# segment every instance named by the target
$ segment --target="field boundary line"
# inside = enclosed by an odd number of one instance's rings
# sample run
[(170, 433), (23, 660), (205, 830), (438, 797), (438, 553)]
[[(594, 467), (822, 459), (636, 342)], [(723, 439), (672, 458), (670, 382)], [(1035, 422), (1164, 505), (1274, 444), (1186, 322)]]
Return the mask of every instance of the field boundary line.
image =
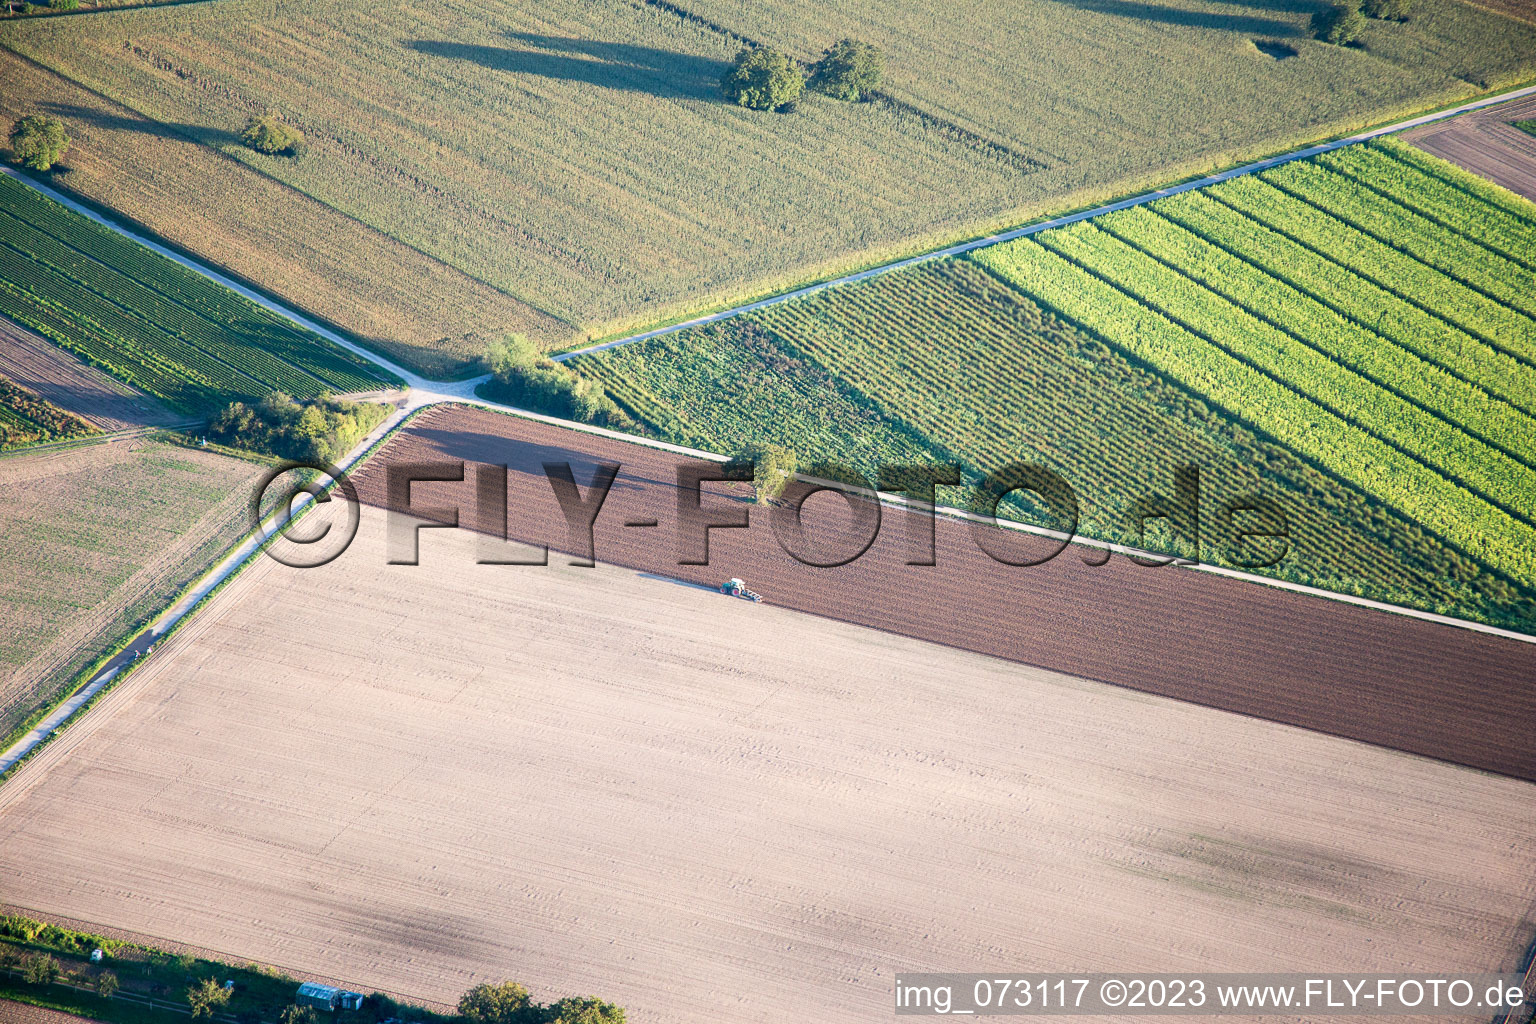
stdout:
[(565, 352), (550, 358), (559, 362), (657, 338), (808, 296), (830, 289), (860, 282), (898, 270), (1012, 241), (1048, 230), (1199, 189), (1403, 131), (1536, 94), (1536, 84), (1480, 98), (1452, 108), (1423, 115), (1288, 152), (1110, 203), (945, 247), (685, 321), (622, 338)]

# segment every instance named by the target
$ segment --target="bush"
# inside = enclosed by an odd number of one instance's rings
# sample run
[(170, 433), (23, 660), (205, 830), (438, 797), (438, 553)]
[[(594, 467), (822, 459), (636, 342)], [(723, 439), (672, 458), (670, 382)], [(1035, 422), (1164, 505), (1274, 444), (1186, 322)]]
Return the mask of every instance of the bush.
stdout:
[(856, 101), (866, 97), (878, 87), (884, 70), (884, 55), (875, 45), (845, 38), (828, 49), (814, 67), (809, 84), (812, 89), (841, 100)]
[(1365, 0), (1362, 10), (1366, 16), (1382, 20), (1407, 21), (1412, 12), (1414, 0)]
[(219, 443), (302, 462), (330, 463), (353, 447), (389, 414), (387, 408), (379, 405), (349, 402), (325, 395), (309, 402), (300, 402), (281, 392), (273, 392), (254, 407), (241, 402), (230, 403), (208, 426), (208, 436)]
[(187, 992), (187, 1000), (191, 1009), (191, 1020), (212, 1019), (215, 1012), (227, 1004), (231, 995), (230, 991), (222, 986), (214, 978), (206, 978), (200, 983), (189, 988)]
[(793, 477), (797, 467), (797, 455), (792, 449), (773, 444), (758, 444), (747, 449), (746, 456), (754, 465), (754, 487), (758, 504), (765, 504), (781, 496)]
[(313, 1007), (295, 1005), (291, 1005), (284, 1008), (279, 1017), (279, 1024), (318, 1024), (318, 1017)]
[(733, 66), (722, 79), (721, 88), (726, 99), (741, 106), (756, 110), (772, 110), (786, 107), (799, 97), (805, 86), (805, 76), (800, 67), (787, 55), (768, 47), (745, 48), (738, 53)]
[(623, 1008), (592, 997), (567, 997), (545, 1008), (544, 1017), (545, 1024), (624, 1024), (626, 1016)]
[(531, 1024), (538, 1019), (538, 1006), (532, 1002), (528, 989), (514, 982), (506, 982), (499, 985), (481, 984), (466, 992), (459, 1001), (458, 1010), (461, 1016), (471, 1024)]
[(60, 120), (42, 115), (31, 115), (22, 118), (15, 123), (10, 134), (10, 142), (14, 160), (35, 171), (47, 171), (62, 158), (71, 141)]
[(241, 135), (242, 143), (255, 150), (267, 154), (297, 156), (302, 152), (305, 137), (300, 130), (283, 121), (277, 110), (269, 109), (266, 113), (250, 118)]
[(79, 0), (49, 0), (49, 5), (52, 10), (59, 11), (70, 11), (77, 10), (80, 6)]
[(1314, 15), (1312, 24), (1315, 37), (1329, 43), (1337, 45), (1345, 45), (1356, 40), (1365, 27), (1365, 18), (1358, 5), (1358, 0), (1343, 0)]
[(50, 954), (33, 952), (22, 959), (23, 976), (29, 984), (40, 985), (50, 984), (58, 980), (62, 972), (59, 962)]
[(486, 360), (494, 378), (487, 390), (490, 398), (545, 414), (618, 429), (628, 429), (632, 423), (596, 382), (580, 377), (567, 368), (547, 358), (537, 346), (524, 336), (515, 334), (488, 346)]
[(103, 971), (95, 978), (95, 989), (97, 994), (105, 998), (111, 998), (119, 989), (120, 985), (119, 980), (113, 971)]

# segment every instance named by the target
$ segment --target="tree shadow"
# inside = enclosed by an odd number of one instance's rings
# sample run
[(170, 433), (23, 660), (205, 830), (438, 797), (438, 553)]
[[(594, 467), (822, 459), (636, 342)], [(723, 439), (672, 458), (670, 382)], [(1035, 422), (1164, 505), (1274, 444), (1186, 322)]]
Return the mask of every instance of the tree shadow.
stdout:
[(67, 122), (73, 121), (107, 130), (136, 132), (158, 138), (188, 141), (214, 146), (218, 146), (239, 141), (239, 135), (235, 131), (201, 125), (140, 119), (110, 113), (73, 104), (48, 101), (42, 104), (43, 110)]
[(532, 75), (666, 97), (717, 99), (720, 79), (730, 65), (721, 60), (637, 45), (596, 40), (572, 39), (519, 32), (507, 34), (518, 46), (494, 46), (442, 40), (410, 40), (403, 45), (426, 55), (472, 62), (492, 70)]
[[(1225, 30), (1249, 35), (1294, 36), (1302, 34), (1302, 30), (1291, 22), (1251, 15), (1224, 14), (1187, 10), (1132, 0), (1058, 0), (1080, 9), (1152, 22), (1189, 27)], [(1287, 3), (1283, 9), (1290, 10), (1297, 9)], [(1271, 9), (1282, 9), (1277, 2)]]

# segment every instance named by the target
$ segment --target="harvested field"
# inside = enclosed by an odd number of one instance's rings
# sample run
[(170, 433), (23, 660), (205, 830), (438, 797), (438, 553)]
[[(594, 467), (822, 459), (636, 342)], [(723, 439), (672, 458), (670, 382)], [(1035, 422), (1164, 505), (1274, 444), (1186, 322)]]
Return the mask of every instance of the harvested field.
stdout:
[(113, 431), (148, 426), (162, 426), (179, 421), (182, 417), (166, 408), (149, 396), (104, 374), (31, 331), (0, 317), (0, 373), (48, 401), (107, 431)]
[[(1527, 97), (1510, 103), (1474, 112), (1407, 132), (1402, 137), (1428, 153), (1449, 161), (1529, 199), (1536, 200), (1536, 138), (1513, 126), (1512, 122), (1536, 117), (1536, 97)], [(1526, 16), (1531, 17), (1531, 6), (1526, 4)]]
[(166, 241), (346, 331), (363, 343), (430, 374), (452, 374), (480, 357), (486, 340), (498, 331), (517, 330), (548, 342), (567, 339), (573, 329), (354, 219), (177, 132), (177, 126), (152, 121), (0, 47), (0, 76), (12, 86), (0, 96), (0, 117), (7, 121), (36, 111), (38, 97), (48, 96), (46, 110), (66, 120), (73, 140), (65, 171), (54, 183), (83, 198), (108, 207), (155, 232)]
[(90, 444), (65, 450), (23, 453), (0, 459), (0, 737), (4, 736), (110, 648), (158, 611), (213, 563), (244, 531), (249, 484), (261, 472), (259, 465), (220, 455), (140, 439)]
[[(123, 168), (124, 178), (163, 175), (162, 165), (192, 158), (219, 182), (206, 192), (191, 175), (155, 196), (116, 185), (101, 168), (71, 186), (105, 202), (128, 201), (152, 229), (171, 234), (190, 200), (214, 240), (229, 238), (261, 208), (228, 182), (254, 172), (329, 210), (324, 246), (354, 238), (363, 225), (519, 303), (518, 315), (466, 306), (439, 353), (431, 341), (394, 350), (415, 367), (452, 362), (483, 332), (523, 330), (549, 341), (610, 334), (789, 285), (1381, 121), (1528, 78), (1536, 68), (1536, 28), (1454, 0), (1420, 0), (1409, 23), (1370, 22), (1359, 50), (1305, 38), (1314, 0), (1191, 0), (1182, 7), (1083, 0), (986, 0), (959, 9), (941, 2), (747, 4), (730, 0), (440, 3), (425, 9), (350, 1), (274, 8), (269, 0), (223, 0), (66, 19), (20, 19), (0, 27), (0, 44), (58, 76), (24, 101), (95, 134), (125, 127), (152, 137), (131, 159), (85, 142), (87, 161), (145, 160), (151, 169)], [(717, 84), (746, 37), (778, 45), (803, 62), (850, 33), (887, 49), (889, 90), (855, 105), (808, 94), (790, 115), (755, 113), (722, 102)], [(275, 106), (308, 136), (300, 158), (262, 156), (240, 145), (238, 131), (250, 114)], [(362, 252), (337, 264), (373, 311), (387, 310), (402, 288), (431, 291), (391, 265), (369, 266)], [(299, 302), (324, 292), (254, 260), (252, 280)], [(302, 217), (300, 239), (257, 224), (275, 261), (320, 232)], [(1255, 49), (1255, 37), (1294, 46), (1298, 57), (1276, 62)]]
[[(232, 955), (443, 1002), (479, 981), (519, 978), (541, 999), (590, 991), (624, 1004), (635, 1021), (693, 1024), (885, 1020), (896, 970), (1073, 969), (1476, 969), (1512, 966), (1533, 931), (1536, 794), (1528, 784), (1318, 734), (1106, 686), (605, 567), (476, 567), (469, 533), (426, 534), (421, 567), (386, 566), (380, 514), (365, 508), (363, 534), (344, 556), (322, 569), (295, 572), (262, 560), (122, 688), (0, 789), (0, 900), (42, 912), (177, 939)], [(560, 433), (514, 449), (492, 422), (436, 415), (430, 425), (509, 458), (567, 457)], [(646, 491), (633, 477), (610, 500), (629, 512)]]
[[(384, 464), (445, 459), (511, 464), (510, 536), (570, 548), (565, 523), (539, 465), (544, 461), (571, 461), (583, 486), (597, 460), (624, 466), (596, 524), (596, 550), (603, 561), (709, 584), (740, 575), (772, 603), (1046, 668), (1535, 780), (1536, 748), (1497, 740), (1514, 723), (1536, 721), (1536, 646), (1204, 574), (1138, 566), (1118, 557), (1101, 567), (1086, 566), (1075, 549), (1036, 568), (1004, 566), (978, 550), (968, 526), (941, 520), (937, 529), (937, 567), (910, 567), (904, 526), (893, 513), (864, 557), (839, 568), (809, 569), (783, 552), (760, 510), (755, 529), (713, 531), (707, 567), (681, 566), (675, 542), (677, 455), (480, 410), (445, 408), (427, 412), (358, 475), (364, 501), (384, 502)], [(412, 492), (417, 505), (459, 504), (472, 509), (473, 483), (422, 483)], [(828, 516), (842, 504), (826, 495), (811, 507)], [(624, 527), (632, 519), (656, 519), (656, 530)], [(1009, 542), (1041, 555), (1038, 546), (1019, 538)], [(846, 550), (829, 536), (823, 551)]]

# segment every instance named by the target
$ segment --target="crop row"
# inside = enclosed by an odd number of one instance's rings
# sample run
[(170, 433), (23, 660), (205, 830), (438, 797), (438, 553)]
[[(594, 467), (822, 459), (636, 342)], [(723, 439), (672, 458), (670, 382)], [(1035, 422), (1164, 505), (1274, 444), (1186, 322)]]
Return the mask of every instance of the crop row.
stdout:
[(1536, 522), (1536, 472), (1348, 369), (1220, 297), (1188, 277), (1161, 264), (1086, 222), (1039, 236), (1041, 243), (1194, 335), (1204, 339), (1310, 401), (1390, 443), (1450, 480), (1463, 482), (1526, 522)]
[(78, 277), (85, 277), (100, 295), (123, 303), (279, 388), (304, 395), (328, 389), (363, 390), (378, 387), (382, 377), (370, 364), (165, 258), (7, 179), (0, 183), (5, 210), (16, 220), (7, 221), (7, 232), (27, 239), (22, 245), (47, 263), (69, 268)]
[(111, 335), (128, 341), (135, 351), (146, 350), (170, 366), (182, 367), (196, 379), (218, 389), (261, 390), (262, 382), (247, 376), (234, 367), (117, 305), (102, 299), (71, 278), (20, 253), (6, 245), (0, 243), (0, 265), (13, 285), (60, 310), (64, 310), (107, 331)]
[(1208, 190), (1209, 195), (1337, 263), (1352, 268), (1358, 275), (1442, 318), (1480, 340), (1529, 364), (1536, 365), (1536, 336), (1531, 319), (1337, 218), (1294, 197), (1254, 175), (1245, 176)]
[(1516, 220), (1528, 223), (1536, 219), (1531, 201), (1491, 182), (1453, 163), (1433, 156), (1418, 148), (1394, 138), (1384, 137), (1371, 145), (1390, 154), (1393, 158), (1422, 172), (1428, 177), (1450, 184), (1466, 195), (1472, 196), (1485, 205), (1497, 208)]
[[(1138, 542), (1128, 511), (1137, 496), (1166, 492), (1177, 465), (1197, 464), (1211, 513), (1227, 498), (1258, 493), (1280, 504), (1288, 518), (1293, 551), (1272, 573), (1297, 582), (1506, 621), (1497, 578), (1389, 509), (1207, 406), (1200, 398), (1131, 362), (1093, 337), (1059, 320), (971, 261), (942, 261), (691, 331), (575, 360), (574, 368), (604, 381), (656, 437), (721, 451), (734, 451), (743, 437), (785, 443), (807, 459), (832, 457), (869, 471), (882, 462), (942, 459), (963, 464), (968, 479), (1015, 458), (1038, 462), (1059, 471), (1081, 494), (1081, 532), (1104, 539)], [(1251, 553), (1218, 522), (1204, 535), (1203, 557), (1240, 566)], [(1049, 521), (1042, 511), (1018, 500), (1002, 511), (1015, 518)]]
[[(1361, 529), (1341, 530), (1336, 487), (1243, 431), (1213, 417), (1195, 400), (1132, 368), (1110, 350), (1043, 311), (968, 262), (957, 262), (874, 287), (841, 289), (819, 302), (774, 307), (755, 315), (930, 438), (940, 441), (977, 473), (1019, 457), (1041, 462), (1063, 474), (1084, 497), (1082, 531), (1106, 539), (1139, 542), (1130, 521), (1130, 506), (1140, 496), (1166, 492), (1176, 465), (1198, 464), (1210, 500), (1260, 492), (1281, 499), (1291, 519), (1300, 564), (1287, 569), (1315, 583), (1319, 572), (1360, 581), (1379, 571), (1380, 551)], [(1206, 557), (1233, 558), (1222, 537), (1207, 536)], [(1038, 511), (1020, 502), (1025, 517), (1036, 518)], [(862, 346), (847, 346), (847, 338), (864, 339)]]
[(2, 217), (8, 246), (32, 259), (43, 273), (52, 273), (72, 280), (81, 290), (81, 301), (86, 307), (106, 303), (131, 313), (159, 329), (277, 389), (309, 398), (326, 390), (324, 382), (268, 354), (237, 333), (228, 331), (104, 264), (84, 256), (53, 237), (20, 222)]
[(973, 257), (1018, 284), (1021, 288), (1144, 362), (1255, 425), (1295, 451), (1349, 480), (1513, 578), (1528, 581), (1536, 579), (1536, 532), (1418, 461), (1224, 350), (1193, 335), (1157, 311), (1030, 239), (979, 251)]
[(1347, 319), (1528, 413), (1536, 414), (1536, 368), (1492, 347), (1423, 308), (1363, 278), (1347, 266), (1337, 263), (1251, 217), (1200, 192), (1191, 192), (1156, 203), (1148, 208), (1261, 270), (1277, 281), (1310, 297)]
[(1486, 202), (1481, 195), (1467, 192), (1397, 157), (1404, 146), (1393, 149), (1374, 144), (1325, 154), (1317, 162), (1443, 228), (1469, 238), (1529, 271), (1536, 265), (1536, 220), (1518, 215), (1506, 207)]
[(1284, 283), (1157, 214), (1152, 207), (1141, 207), (1094, 220), (1096, 226), (1268, 324), (1401, 398), (1441, 417), (1445, 431), (1463, 430), (1509, 454), (1529, 467), (1536, 465), (1536, 420), (1485, 392), (1398, 347)]
[(190, 412), (208, 406), (210, 396), (254, 396), (266, 391), (259, 383), (169, 336), (154, 337), (154, 328), (107, 305), (84, 312), (77, 287), (73, 288), (56, 276), (34, 273), (35, 266), (5, 246), (0, 247), (0, 312), (37, 330), (115, 376)]
[[(1387, 245), (1524, 314), (1536, 314), (1536, 273), (1379, 195), (1354, 180), (1311, 161), (1298, 161), (1263, 173), (1262, 177), (1290, 194), (1325, 211)], [(1536, 328), (1536, 322), (1526, 319), (1527, 329)]]

